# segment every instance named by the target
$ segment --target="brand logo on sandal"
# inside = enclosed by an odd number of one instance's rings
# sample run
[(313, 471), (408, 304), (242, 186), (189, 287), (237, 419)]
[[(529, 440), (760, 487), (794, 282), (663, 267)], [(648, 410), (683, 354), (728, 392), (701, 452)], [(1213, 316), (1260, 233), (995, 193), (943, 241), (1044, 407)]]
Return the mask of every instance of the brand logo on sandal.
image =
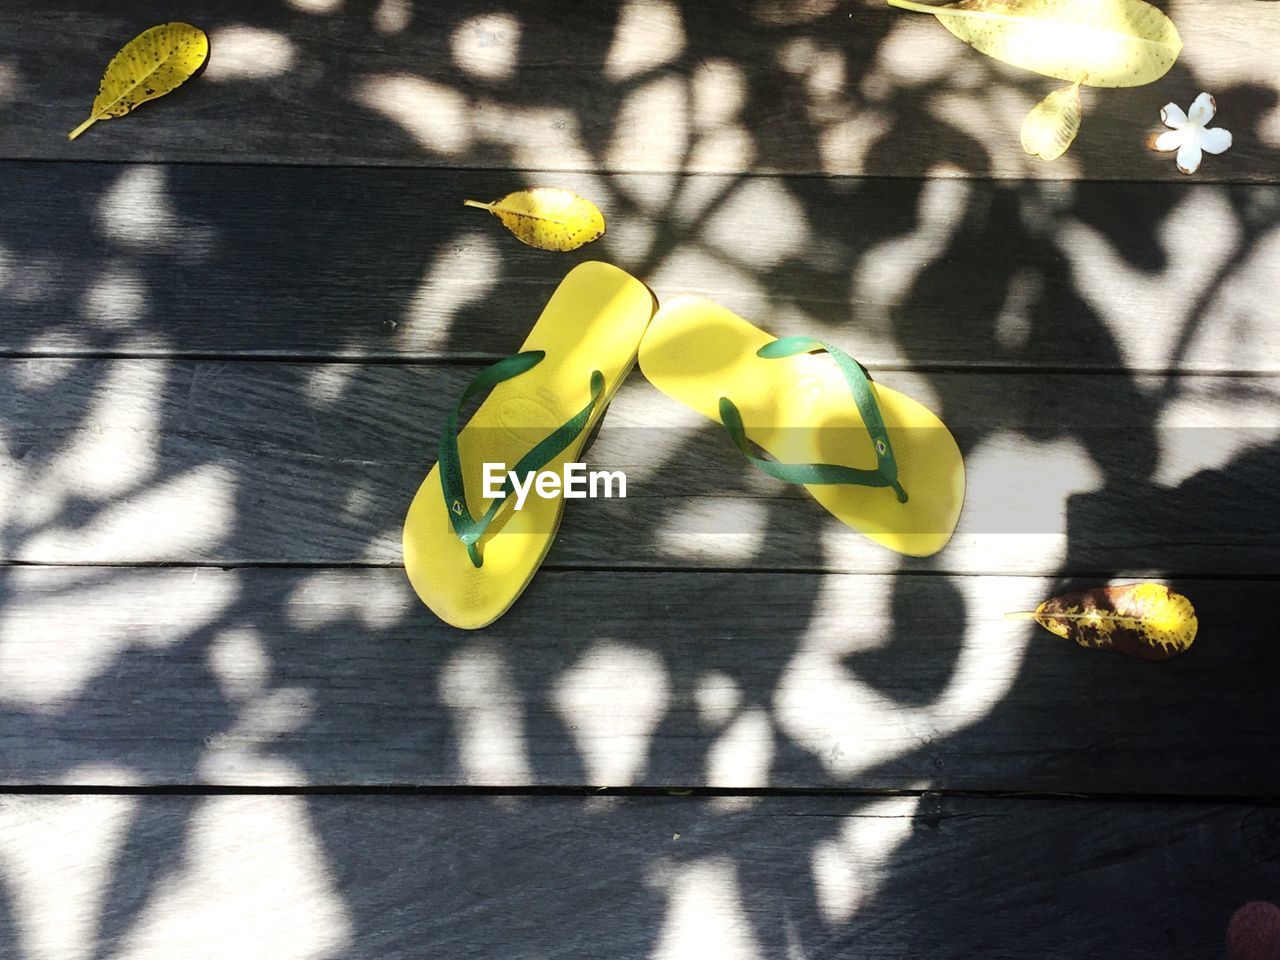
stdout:
[(561, 471), (549, 470), (529, 471), (522, 477), (515, 471), (507, 471), (506, 464), (487, 462), (483, 464), (484, 497), (495, 500), (509, 494), (514, 494), (514, 510), (522, 510), (528, 497), (532, 493), (543, 499), (554, 499), (561, 496), (566, 499), (605, 498), (626, 498), (626, 477), (623, 471), (588, 471), (584, 463), (572, 462), (564, 464)]

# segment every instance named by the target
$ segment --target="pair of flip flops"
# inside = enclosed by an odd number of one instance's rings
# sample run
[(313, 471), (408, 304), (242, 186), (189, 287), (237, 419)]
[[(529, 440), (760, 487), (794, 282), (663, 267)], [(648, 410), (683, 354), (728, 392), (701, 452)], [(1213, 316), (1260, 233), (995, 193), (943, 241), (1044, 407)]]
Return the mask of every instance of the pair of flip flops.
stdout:
[[(438, 460), (409, 507), (403, 534), (405, 568), (417, 595), (444, 621), (466, 630), (487, 626), (506, 612), (528, 585), (554, 540), (564, 506), (563, 495), (528, 495), (518, 511), (512, 475), (524, 484), (533, 474), (576, 463), (594, 427), (637, 359), (646, 378), (662, 392), (724, 426), (730, 439), (753, 464), (776, 479), (801, 485), (834, 516), (876, 542), (906, 555), (927, 556), (943, 548), (954, 530), (964, 498), (964, 463), (954, 438), (938, 418), (920, 403), (873, 381), (862, 366), (834, 345), (802, 336), (777, 339), (720, 306), (700, 298), (681, 297), (659, 308), (647, 286), (614, 266), (591, 261), (574, 268), (560, 284), (518, 354), (487, 367), (471, 381), (443, 428)], [(457, 421), (464, 405), (487, 390), (488, 395), (460, 433)]]

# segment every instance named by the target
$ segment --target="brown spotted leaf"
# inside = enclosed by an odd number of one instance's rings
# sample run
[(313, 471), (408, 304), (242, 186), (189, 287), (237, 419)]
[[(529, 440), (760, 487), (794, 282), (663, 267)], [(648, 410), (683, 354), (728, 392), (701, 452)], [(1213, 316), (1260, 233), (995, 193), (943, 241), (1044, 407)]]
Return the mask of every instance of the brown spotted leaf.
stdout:
[(1161, 10), (1142, 0), (964, 0), (938, 5), (909, 0), (887, 0), (891, 6), (934, 15), (950, 33), (981, 52), (1003, 62), (1067, 81), (1102, 87), (1124, 87), (1144, 85), (1160, 78), (1171, 68), (1183, 46), (1173, 22)]
[(174, 22), (153, 27), (132, 40), (117, 53), (108, 64), (89, 118), (67, 136), (73, 141), (92, 125), (102, 120), (124, 116), (141, 104), (168, 94), (185, 82), (204, 64), (209, 52), (208, 38), (203, 31), (186, 23)]
[(465, 205), (487, 210), (499, 219), (521, 242), (539, 249), (554, 251), (571, 251), (597, 239), (605, 233), (605, 220), (598, 207), (568, 189), (542, 187), (514, 192), (492, 203), (464, 200)]
[(1193, 606), (1186, 597), (1161, 584), (1142, 583), (1098, 588), (1067, 593), (1042, 602), (1033, 613), (1028, 615), (1054, 634), (1069, 639), (1086, 648), (1106, 650), (1146, 660), (1164, 660), (1186, 651), (1195, 640), (1198, 624)]

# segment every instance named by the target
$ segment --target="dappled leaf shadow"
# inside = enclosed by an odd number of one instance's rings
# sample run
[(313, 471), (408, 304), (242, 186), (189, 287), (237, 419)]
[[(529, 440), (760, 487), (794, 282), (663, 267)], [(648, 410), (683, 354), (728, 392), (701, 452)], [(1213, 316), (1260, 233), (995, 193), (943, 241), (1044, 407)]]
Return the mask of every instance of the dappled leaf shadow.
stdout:
[[(0, 753), (9, 783), (78, 783), (86, 770), (108, 771), (123, 782), (376, 788), (391, 785), (797, 788), (854, 791), (810, 804), (779, 799), (306, 797), (309, 836), (350, 916), (335, 956), (414, 956), (434, 950), (507, 956), (649, 955), (697, 940), (680, 922), (681, 904), (721, 907), (749, 956), (964, 956), (978, 914), (993, 956), (1208, 955), (1221, 935), (1218, 912), (1243, 898), (1259, 873), (1247, 856), (1229, 877), (1199, 855), (1228, 846), (1232, 815), (1179, 806), (1166, 829), (1184, 839), (1176, 858), (1119, 807), (936, 797), (930, 791), (1273, 795), (1266, 707), (1276, 672), (1262, 590), (1192, 579), (1205, 639), (1187, 656), (1159, 668), (1083, 653), (1029, 626), (991, 649), (1001, 611), (975, 605), (972, 583), (997, 573), (1050, 592), (1143, 568), (1142, 573), (1274, 578), (1276, 444), (1262, 429), (1170, 482), (1158, 474), (1219, 291), (1278, 228), (1274, 189), (985, 179), (1010, 175), (1009, 155), (975, 125), (1002, 97), (1035, 94), (1040, 78), (1011, 76), (968, 51), (955, 51), (963, 73), (932, 72), (917, 83), (892, 16), (815, 3), (750, 11), (666, 3), (642, 39), (676, 25), (648, 62), (613, 52), (625, 20), (640, 3), (574, 11), (549, 1), (509, 9), (474, 2), (401, 4), (402, 25), (371, 0), (308, 13), (304, 4), (195, 1), (183, 15), (208, 26), (261, 31), (289, 58), (234, 79), (207, 77), (102, 133), (84, 157), (386, 163), (389, 167), (12, 163), (0, 185)], [(971, 513), (951, 549), (928, 561), (889, 556), (854, 540), (801, 492), (762, 481), (708, 424), (675, 428), (649, 424), (654, 391), (629, 384), (595, 451), (651, 478), (628, 501), (573, 504), (545, 570), (504, 620), (471, 635), (446, 629), (411, 598), (398, 566), (399, 521), (432, 456), (442, 415), (479, 363), (513, 352), (540, 306), (569, 267), (605, 256), (653, 284), (661, 298), (691, 288), (730, 305), (773, 333), (822, 332), (869, 362), (878, 380), (916, 390), (951, 425), (972, 464)], [(127, 944), (175, 878), (198, 868), (202, 803), (169, 797), (131, 814), (105, 893), (93, 956)], [(461, 201), (553, 178), (599, 202), (610, 234), (572, 257), (522, 248)], [(31, 27), (0, 58), (25, 80), (46, 74), (53, 51), (83, 50), (69, 22), (108, 55), (115, 36), (155, 15), (141, 0), (91, 11), (83, 0), (24, 1), (8, 16)], [(1240, 237), (1165, 326), (1134, 320), (1125, 285), (1154, 282), (1187, 262), (1171, 231), (1209, 203), (1214, 229)], [(1200, 86), (1181, 64), (1157, 90), (1102, 91), (1070, 156), (1083, 178), (1100, 178), (1113, 151), (1139, 149), (1125, 98), (1152, 100)], [(1242, 144), (1221, 169), (1253, 177), (1276, 153), (1256, 134), (1277, 96), (1260, 84), (1220, 92)], [(1046, 460), (1027, 483), (1060, 529), (1007, 529), (1012, 467)], [(1245, 408), (1272, 396), (1267, 385), (1223, 376), (1197, 379), (1206, 401)], [(69, 72), (0, 103), (0, 119), (85, 91)], [(601, 174), (669, 138), (671, 171)], [(0, 955), (18, 957), (11, 877), (0, 877)], [(823, 176), (861, 153), (898, 180)], [(564, 146), (554, 174), (526, 170), (534, 139)], [(964, 538), (1027, 535), (1032, 548), (1003, 555)], [(474, 44), (480, 67), (459, 62), (460, 34)], [(655, 135), (635, 111), (670, 111)], [(58, 655), (74, 630), (99, 643)], [(1131, 910), (1133, 889), (1163, 894)], [(272, 118), (227, 131), (242, 113)]]
[[(944, 582), (942, 589), (922, 590), (923, 580), (917, 577), (900, 577), (895, 583), (889, 633), (882, 646), (856, 651), (843, 658), (842, 666), (897, 702), (920, 706), (936, 700), (953, 674), (957, 657), (956, 650), (941, 650), (933, 657), (923, 658), (918, 655), (904, 657), (901, 631), (920, 628), (918, 610), (939, 626), (933, 627), (933, 631), (946, 631), (951, 625), (964, 623), (966, 611), (962, 598), (950, 583)], [(904, 649), (912, 650), (909, 643)]]

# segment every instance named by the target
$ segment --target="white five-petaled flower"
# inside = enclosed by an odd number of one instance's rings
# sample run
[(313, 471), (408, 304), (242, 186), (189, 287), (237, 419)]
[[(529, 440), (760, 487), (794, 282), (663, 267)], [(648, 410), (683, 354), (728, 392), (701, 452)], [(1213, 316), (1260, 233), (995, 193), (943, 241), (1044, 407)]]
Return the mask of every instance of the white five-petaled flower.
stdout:
[(1151, 138), (1150, 147), (1160, 151), (1177, 150), (1176, 162), (1179, 170), (1185, 174), (1194, 173), (1200, 165), (1203, 151), (1220, 155), (1232, 145), (1232, 134), (1224, 128), (1206, 128), (1216, 112), (1216, 101), (1207, 93), (1202, 92), (1194, 101), (1186, 114), (1172, 101), (1161, 108), (1161, 119), (1171, 129)]

